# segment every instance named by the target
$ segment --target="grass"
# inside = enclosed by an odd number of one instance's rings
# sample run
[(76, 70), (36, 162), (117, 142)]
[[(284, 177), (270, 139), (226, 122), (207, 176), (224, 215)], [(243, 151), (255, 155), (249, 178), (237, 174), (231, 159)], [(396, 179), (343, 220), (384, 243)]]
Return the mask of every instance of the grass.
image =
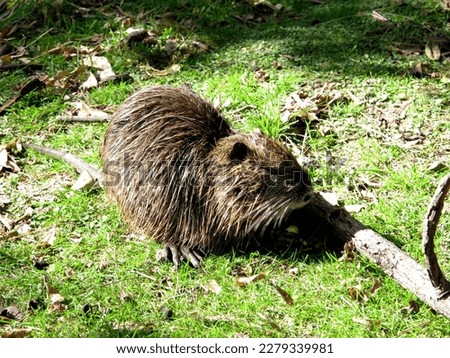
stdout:
[[(148, 84), (191, 84), (202, 96), (219, 105), (235, 127), (247, 132), (257, 127), (269, 135), (295, 144), (310, 171), (316, 190), (337, 192), (341, 203), (366, 205), (356, 218), (391, 239), (416, 260), (421, 261), (420, 240), (421, 224), (426, 207), (440, 177), (448, 170), (429, 171), (430, 164), (437, 160), (449, 168), (448, 58), (433, 62), (422, 53), (427, 36), (449, 35), (449, 16), (435, 1), (328, 1), (322, 5), (306, 1), (283, 1), (284, 9), (278, 14), (253, 8), (244, 2), (195, 0), (188, 3), (182, 1), (112, 2), (93, 8), (84, 16), (75, 2), (65, 1), (59, 9), (49, 1), (40, 0), (35, 24), (25, 21), (37, 10), (30, 4), (18, 7), (9, 18), (0, 20), (0, 30), (15, 23), (20, 25), (10, 42), (27, 47), (27, 56), (42, 64), (48, 77), (75, 70), (81, 61), (79, 53), (69, 58), (47, 52), (60, 44), (94, 47), (88, 40), (97, 34), (101, 39), (101, 54), (106, 56), (117, 74), (129, 73), (134, 80), (130, 83), (110, 84), (86, 91), (59, 91), (53, 87), (30, 93), (13, 105), (0, 118), (0, 141), (5, 144), (17, 138), (72, 152), (100, 166), (98, 151), (106, 124), (63, 124), (55, 119), (79, 99), (110, 112), (134, 91)], [(78, 175), (66, 164), (31, 151), (15, 154), (21, 169), (19, 173), (0, 172), (0, 198), (9, 198), (9, 204), (0, 206), (0, 215), (17, 221), (28, 211), (31, 215), (13, 226), (20, 234), (12, 238), (0, 230), (0, 307), (15, 306), (25, 313), (24, 320), (0, 320), (0, 332), (30, 328), (32, 337), (449, 337), (448, 319), (433, 313), (426, 305), (418, 302), (419, 311), (412, 313), (407, 309), (415, 298), (362, 256), (351, 262), (340, 262), (338, 253), (274, 255), (257, 252), (206, 257), (202, 271), (183, 265), (176, 273), (170, 264), (154, 260), (159, 244), (135, 234), (121, 221), (116, 207), (106, 200), (101, 189), (74, 191), (69, 188)], [(306, 138), (298, 134), (298, 126), (281, 122), (281, 109), (288, 94), (301, 88), (311, 97), (327, 83), (332, 83), (344, 98), (323, 109), (317, 122), (306, 123)], [(156, 33), (162, 47), (169, 37), (178, 41), (197, 40), (210, 46), (204, 53), (177, 53), (171, 58), (162, 59), (165, 51), (138, 47), (129, 50), (120, 45), (127, 27), (122, 25), (127, 18)], [(29, 77), (20, 69), (0, 76), (0, 102), (5, 103)], [(443, 268), (450, 269), (448, 219), (445, 213), (436, 240)], [(267, 274), (267, 278), (241, 289), (235, 282), (238, 272)], [(50, 312), (49, 283), (63, 296), (67, 310)], [(151, 67), (164, 68), (181, 63), (181, 70), (168, 76), (153, 76)], [(289, 293), (295, 303), (288, 306), (274, 288), (274, 283)], [(370, 15), (374, 9), (389, 19), (387, 23), (376, 22)], [(262, 69), (270, 78), (262, 82), (255, 79), (255, 68)], [(416, 64), (427, 65), (421, 77), (410, 73)], [(56, 231), (53, 245), (42, 244), (54, 227)], [(397, 50), (417, 45), (423, 49), (419, 53)], [(214, 281), (222, 288), (217, 294), (210, 287)], [(364, 300), (353, 299), (351, 292), (360, 292)], [(380, 284), (380, 289), (371, 294), (373, 284)], [(36, 300), (37, 310), (27, 307)], [(37, 261), (49, 265), (40, 270)]]

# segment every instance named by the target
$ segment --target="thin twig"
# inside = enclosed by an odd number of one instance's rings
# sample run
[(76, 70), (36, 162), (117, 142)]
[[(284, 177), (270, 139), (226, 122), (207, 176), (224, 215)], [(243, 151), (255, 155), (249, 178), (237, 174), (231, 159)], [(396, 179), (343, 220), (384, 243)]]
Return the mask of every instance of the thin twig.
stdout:
[(103, 117), (87, 116), (89, 117), (83, 116), (59, 116), (55, 119), (58, 121), (65, 122), (106, 122), (110, 119), (107, 117)]
[(88, 172), (90, 176), (98, 182), (100, 186), (104, 186), (104, 174), (92, 165), (85, 162), (83, 160), (72, 154), (67, 152), (44, 147), (38, 145), (27, 143), (22, 143), (23, 147), (27, 148), (31, 148), (38, 152), (42, 154), (47, 155), (62, 161), (70, 165), (76, 169), (80, 174), (84, 171)]

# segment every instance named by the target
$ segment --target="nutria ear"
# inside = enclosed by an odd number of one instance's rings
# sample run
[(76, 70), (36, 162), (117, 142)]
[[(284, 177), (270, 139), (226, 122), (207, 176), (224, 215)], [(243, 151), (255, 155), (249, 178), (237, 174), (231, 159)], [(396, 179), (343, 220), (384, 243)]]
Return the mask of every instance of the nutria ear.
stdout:
[(236, 161), (240, 162), (244, 160), (246, 157), (248, 153), (248, 148), (245, 143), (240, 142), (236, 142), (233, 146), (233, 147), (229, 155), (230, 160), (232, 161)]

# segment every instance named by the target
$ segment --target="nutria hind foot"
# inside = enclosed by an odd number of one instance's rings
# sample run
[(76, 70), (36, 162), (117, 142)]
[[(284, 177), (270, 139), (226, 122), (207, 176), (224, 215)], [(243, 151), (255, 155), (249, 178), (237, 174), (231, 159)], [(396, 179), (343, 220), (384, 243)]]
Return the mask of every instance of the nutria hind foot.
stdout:
[(178, 268), (181, 260), (185, 259), (195, 268), (200, 268), (202, 260), (202, 255), (196, 251), (187, 247), (174, 245), (175, 244), (166, 243), (163, 248), (157, 252), (157, 260), (171, 260), (174, 264), (176, 271)]

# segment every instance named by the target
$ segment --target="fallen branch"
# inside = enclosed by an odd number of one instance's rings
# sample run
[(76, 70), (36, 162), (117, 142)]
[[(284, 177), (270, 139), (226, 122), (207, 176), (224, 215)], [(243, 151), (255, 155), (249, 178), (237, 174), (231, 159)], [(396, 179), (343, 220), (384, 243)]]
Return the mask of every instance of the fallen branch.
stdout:
[(76, 156), (70, 153), (40, 146), (28, 143), (22, 143), (22, 146), (26, 148), (30, 148), (42, 154), (47, 155), (59, 160), (63, 161), (68, 164), (75, 168), (81, 175), (84, 171), (88, 172), (91, 177), (98, 182), (100, 186), (104, 187), (104, 174), (92, 165), (85, 162)]
[[(334, 206), (329, 203), (318, 194), (316, 196), (308, 206), (306, 210), (315, 216), (316, 221), (326, 226), (331, 232), (331, 236), (343, 243), (351, 241), (358, 252), (373, 261), (389, 276), (396, 280), (400, 285), (413, 293), (421, 300), (426, 303), (433, 309), (450, 319), (450, 299), (442, 299), (441, 292), (436, 289), (431, 282), (426, 268), (423, 267), (395, 245), (351, 216), (345, 209)], [(299, 223), (305, 221), (305, 214), (301, 210), (296, 218)], [(311, 219), (306, 215), (309, 225), (311, 225)]]
[(450, 188), (450, 174), (449, 174), (442, 178), (430, 203), (424, 221), (422, 237), (422, 247), (429, 276), (431, 281), (434, 286), (441, 291), (441, 297), (448, 296), (450, 293), (450, 282), (448, 281), (440, 268), (434, 249), (434, 238), (439, 220), (444, 206), (444, 200)]

